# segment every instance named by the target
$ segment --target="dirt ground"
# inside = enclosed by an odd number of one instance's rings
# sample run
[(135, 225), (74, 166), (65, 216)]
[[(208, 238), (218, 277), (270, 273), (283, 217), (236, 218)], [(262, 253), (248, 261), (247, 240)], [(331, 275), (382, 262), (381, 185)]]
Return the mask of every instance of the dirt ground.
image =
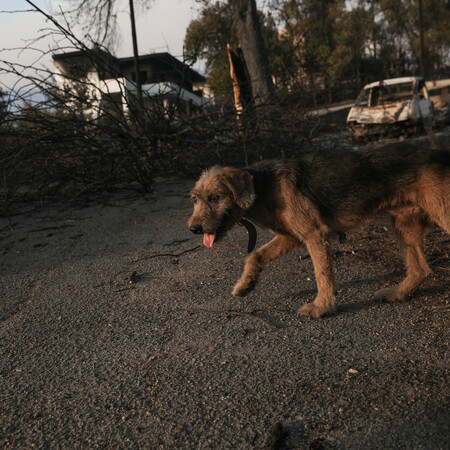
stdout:
[[(322, 320), (296, 319), (296, 312), (301, 305), (313, 300), (316, 291), (311, 261), (306, 253), (295, 252), (267, 266), (256, 290), (245, 299), (234, 298), (230, 293), (243, 268), (248, 237), (244, 228), (237, 226), (213, 250), (202, 246), (201, 237), (190, 234), (185, 223), (192, 209), (188, 194), (193, 180), (167, 179), (157, 181), (153, 194), (141, 195), (122, 193), (108, 199), (96, 199), (81, 205), (54, 204), (42, 208), (35, 206), (0, 222), (0, 375), (0, 448), (79, 448), (276, 449), (378, 449), (382, 448), (441, 449), (450, 447), (448, 322), (449, 318), (449, 236), (435, 227), (426, 240), (426, 253), (434, 273), (405, 303), (391, 304), (375, 301), (373, 294), (377, 289), (400, 281), (405, 271), (386, 217), (381, 216), (348, 234), (346, 244), (333, 244), (335, 271), (339, 285), (338, 312)], [(268, 232), (259, 232), (258, 245), (271, 239)]]

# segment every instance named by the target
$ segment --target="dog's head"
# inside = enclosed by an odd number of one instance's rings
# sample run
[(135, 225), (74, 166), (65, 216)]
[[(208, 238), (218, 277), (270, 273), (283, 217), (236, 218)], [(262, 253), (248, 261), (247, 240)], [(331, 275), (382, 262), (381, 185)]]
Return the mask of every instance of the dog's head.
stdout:
[(204, 234), (203, 243), (209, 248), (235, 224), (242, 218), (246, 210), (250, 208), (255, 200), (255, 196), (252, 177), (250, 173), (233, 168), (227, 167), (214, 166), (203, 173), (191, 193), (191, 197), (194, 203), (194, 211), (188, 222), (189, 229), (196, 234)]

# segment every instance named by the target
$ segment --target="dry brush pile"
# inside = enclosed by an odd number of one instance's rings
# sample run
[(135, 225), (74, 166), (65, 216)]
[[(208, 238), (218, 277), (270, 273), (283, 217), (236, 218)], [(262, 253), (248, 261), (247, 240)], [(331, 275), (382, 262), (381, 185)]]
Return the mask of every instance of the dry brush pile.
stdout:
[[(180, 110), (175, 110), (168, 114), (157, 99), (147, 99), (144, 106), (130, 105), (130, 114), (125, 115), (103, 110), (93, 118), (83, 113), (83, 99), (75, 98), (68, 92), (60, 92), (50, 80), (45, 87), (45, 100), (32, 103), (18, 94), (10, 100), (1, 117), (0, 154), (0, 212), (7, 213), (19, 202), (30, 200), (46, 201), (57, 198), (73, 198), (82, 194), (131, 187), (148, 190), (155, 176), (178, 174), (193, 176), (204, 168), (213, 164), (225, 164), (244, 165), (258, 159), (292, 156), (302, 148), (306, 148), (320, 128), (322, 122), (309, 116), (297, 106), (281, 101), (275, 106), (265, 106), (254, 109), (249, 108), (238, 121), (233, 105), (224, 101), (189, 115)], [(41, 94), (43, 82), (38, 80)]]

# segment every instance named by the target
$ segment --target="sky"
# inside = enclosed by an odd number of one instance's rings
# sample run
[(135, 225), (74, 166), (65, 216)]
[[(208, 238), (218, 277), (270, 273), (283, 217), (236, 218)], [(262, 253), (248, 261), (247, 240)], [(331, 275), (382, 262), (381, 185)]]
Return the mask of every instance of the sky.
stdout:
[[(64, 44), (48, 34), (48, 30), (51, 25), (42, 14), (30, 10), (34, 9), (24, 0), (0, 0), (0, 60), (23, 64), (24, 66), (33, 65), (39, 67), (52, 68), (52, 61), (48, 51), (53, 50)], [(183, 59), (183, 44), (186, 30), (190, 22), (198, 16), (198, 4), (193, 0), (153, 0), (152, 5), (149, 9), (135, 7), (135, 11), (139, 54), (145, 54), (157, 52), (168, 52), (179, 59)], [(128, 10), (128, 1), (120, 0), (123, 7), (117, 16), (118, 28), (120, 35), (115, 48), (111, 49), (113, 54), (119, 57), (132, 56), (131, 28)], [(31, 0), (35, 5), (51, 15), (58, 11), (60, 6), (66, 4), (63, 0)], [(0, 87), (10, 89), (14, 84), (17, 78), (0, 70)], [(82, 41), (82, 34), (80, 28), (75, 27), (74, 32)], [(195, 70), (203, 71), (202, 63), (196, 63)], [(27, 45), (31, 47), (27, 50), (20, 50)]]

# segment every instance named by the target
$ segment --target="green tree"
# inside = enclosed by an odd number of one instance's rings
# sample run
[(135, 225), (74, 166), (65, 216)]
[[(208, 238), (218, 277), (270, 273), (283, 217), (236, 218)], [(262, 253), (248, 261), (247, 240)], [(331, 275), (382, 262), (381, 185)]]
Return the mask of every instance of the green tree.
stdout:
[[(209, 83), (216, 92), (227, 95), (231, 95), (231, 85), (230, 70), (226, 46), (228, 42), (234, 49), (240, 44), (237, 36), (236, 21), (230, 3), (226, 2), (206, 3), (202, 9), (198, 18), (191, 22), (187, 30), (184, 43), (187, 60), (191, 62), (201, 59), (205, 61), (205, 67)], [(278, 36), (277, 24), (272, 16), (259, 11), (258, 16), (265, 48), (267, 52), (271, 74), (283, 73), (291, 69), (292, 63), (290, 48), (286, 41), (280, 40)]]
[(319, 73), (327, 74), (328, 70), (328, 60), (335, 47), (334, 34), (334, 28), (336, 3), (343, 3), (339, 0), (303, 0), (299, 5), (299, 11), (300, 23), (303, 34), (303, 42), (302, 46), (305, 70), (310, 74)]
[(205, 60), (205, 68), (208, 78), (208, 82), (217, 93), (231, 93), (230, 80), (230, 71), (226, 46), (228, 42), (233, 47), (237, 47), (237, 38), (233, 18), (233, 12), (227, 3), (221, 3), (217, 2), (212, 5), (203, 8), (198, 19), (193, 20), (189, 25), (186, 34), (184, 42), (185, 52), (187, 61), (194, 62), (198, 60)]
[[(408, 73), (419, 74), (420, 46), (419, 34), (420, 30), (419, 11), (419, 0), (405, 0), (401, 2), (394, 0), (375, 0), (377, 11), (379, 16), (385, 43), (393, 49), (395, 57), (390, 62), (390, 75), (397, 75)], [(423, 25), (425, 53), (424, 58), (425, 72), (431, 73), (439, 71), (444, 65), (449, 63), (450, 35), (450, 6), (447, 0), (423, 0)]]
[[(319, 82), (331, 87), (341, 79), (352, 78), (365, 82), (370, 79), (377, 79), (404, 75), (419, 74), (420, 45), (419, 34), (419, 0), (356, 0), (349, 2), (342, 0), (270, 0), (264, 14), (260, 11), (259, 16), (271, 73), (277, 75), (280, 84), (292, 87), (297, 83), (302, 84), (307, 80), (312, 91)], [(231, 5), (234, 0), (213, 3), (204, 1), (199, 18), (190, 24), (185, 39), (185, 48), (192, 59), (204, 59), (209, 82), (217, 92), (231, 88), (226, 43), (236, 46), (238, 42), (235, 22)], [(423, 0), (424, 62), (430, 74), (437, 73), (450, 62), (450, 5), (447, 0)]]
[(345, 77), (355, 77), (360, 78), (362, 66), (369, 59), (376, 58), (378, 47), (377, 41), (373, 38), (377, 35), (377, 28), (373, 16), (370, 11), (360, 6), (358, 6), (349, 11), (341, 7), (336, 10), (334, 14), (336, 19), (334, 26), (334, 47), (328, 59), (328, 65), (327, 72), (330, 77), (334, 79), (339, 79)]
[(344, 7), (344, 0), (273, 0), (273, 5), (278, 11), (279, 22), (285, 31), (285, 38), (295, 50), (295, 55), (297, 70), (296, 82), (303, 86), (307, 81), (314, 103), (316, 103), (316, 87), (323, 84), (329, 93), (328, 101), (332, 100), (330, 91), (328, 89), (334, 69), (330, 65), (331, 57), (336, 48), (335, 25), (340, 12)]

